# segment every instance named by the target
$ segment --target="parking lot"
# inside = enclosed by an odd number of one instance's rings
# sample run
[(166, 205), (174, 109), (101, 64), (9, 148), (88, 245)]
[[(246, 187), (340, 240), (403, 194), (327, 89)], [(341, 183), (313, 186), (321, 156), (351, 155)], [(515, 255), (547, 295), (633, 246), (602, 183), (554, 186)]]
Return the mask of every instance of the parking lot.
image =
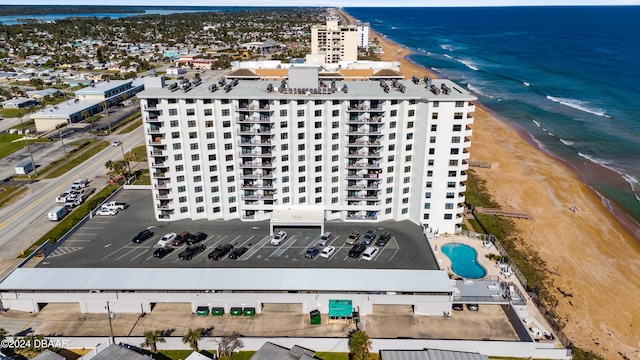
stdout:
[[(157, 222), (153, 215), (151, 193), (147, 190), (122, 190), (114, 200), (127, 203), (129, 207), (114, 216), (94, 216), (37, 266), (44, 267), (104, 268), (109, 267), (130, 268), (183, 267), (222, 267), (255, 268), (265, 267), (294, 268), (302, 267), (319, 268), (431, 269), (437, 268), (435, 259), (418, 225), (405, 221), (400, 222), (362, 223), (331, 221), (325, 223), (325, 230), (335, 234), (328, 245), (336, 247), (336, 252), (329, 259), (318, 256), (311, 259), (304, 258), (306, 251), (317, 245), (321, 230), (317, 227), (296, 227), (276, 228), (275, 231), (284, 230), (288, 235), (287, 239), (278, 246), (270, 245), (269, 221), (258, 222), (191, 220), (182, 220), (170, 222)], [(166, 233), (179, 233), (186, 230), (192, 233), (201, 231), (207, 234), (207, 238), (199, 243), (205, 245), (206, 249), (189, 260), (181, 260), (178, 256), (188, 245), (178, 246), (162, 259), (153, 256), (158, 240)], [(385, 230), (391, 233), (391, 239), (371, 261), (348, 257), (348, 253), (352, 246), (344, 242), (352, 231), (357, 230), (364, 236), (368, 229), (375, 229), (378, 235)], [(247, 247), (248, 251), (235, 261), (225, 256), (219, 261), (208, 260), (207, 255), (217, 247), (231, 243), (235, 247)], [(133, 237), (146, 228), (154, 233), (152, 237), (140, 243), (132, 242)]]

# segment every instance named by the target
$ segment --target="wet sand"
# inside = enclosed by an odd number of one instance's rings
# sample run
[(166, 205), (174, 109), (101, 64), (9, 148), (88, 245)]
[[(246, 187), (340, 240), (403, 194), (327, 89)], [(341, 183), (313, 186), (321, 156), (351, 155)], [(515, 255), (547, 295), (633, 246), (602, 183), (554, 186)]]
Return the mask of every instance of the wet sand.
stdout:
[[(477, 175), (486, 181), (487, 188), (502, 208), (524, 211), (536, 220), (515, 220), (519, 239), (539, 250), (540, 256), (547, 264), (559, 302), (555, 311), (566, 325), (564, 331), (576, 346), (599, 353), (606, 359), (622, 358), (621, 353), (629, 358), (640, 358), (640, 312), (640, 302), (635, 299), (640, 292), (640, 247), (636, 237), (611, 214), (597, 195), (581, 181), (575, 172), (566, 165), (539, 149), (504, 119), (484, 108), (477, 102), (472, 137), (471, 160), (491, 162), (491, 169), (472, 168)], [(412, 52), (372, 31), (370, 39), (377, 38), (384, 51), (380, 60), (401, 62), (401, 71), (407, 79), (414, 75), (421, 78), (425, 75), (436, 76), (431, 72), (405, 59)], [(579, 209), (574, 213), (571, 206)]]

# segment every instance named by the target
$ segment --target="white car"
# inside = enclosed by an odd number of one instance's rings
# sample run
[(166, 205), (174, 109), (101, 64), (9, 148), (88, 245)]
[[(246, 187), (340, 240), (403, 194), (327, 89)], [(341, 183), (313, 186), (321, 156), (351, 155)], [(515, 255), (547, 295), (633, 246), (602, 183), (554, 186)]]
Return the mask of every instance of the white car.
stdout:
[(324, 258), (330, 258), (335, 252), (336, 248), (333, 246), (326, 246), (321, 252), (320, 256)]
[(113, 209), (102, 208), (97, 211), (96, 211), (95, 215), (102, 216), (113, 216), (117, 214), (119, 210)]
[(112, 144), (113, 147), (116, 147), (121, 145), (122, 143), (122, 141), (118, 140), (117, 141), (113, 141)]
[(167, 233), (169, 234), (165, 234), (157, 243), (157, 246), (160, 247), (168, 247), (171, 243), (177, 236), (177, 234), (175, 233)]
[(119, 210), (124, 210), (127, 206), (126, 204), (121, 202), (112, 201), (102, 205), (103, 209), (104, 208)]
[(285, 241), (287, 237), (287, 233), (284, 231), (280, 231), (278, 232), (277, 232), (273, 239), (272, 239), (270, 243), (273, 245), (280, 245), (281, 243), (281, 242)]
[(365, 260), (370, 261), (378, 254), (379, 250), (379, 248), (374, 246), (370, 246), (369, 248), (368, 246), (361, 256), (362, 259)]

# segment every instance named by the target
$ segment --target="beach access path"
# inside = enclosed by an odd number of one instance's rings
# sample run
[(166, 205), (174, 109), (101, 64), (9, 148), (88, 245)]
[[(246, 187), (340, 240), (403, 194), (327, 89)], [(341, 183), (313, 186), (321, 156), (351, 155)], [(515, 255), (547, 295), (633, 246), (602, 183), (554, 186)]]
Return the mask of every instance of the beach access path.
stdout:
[[(473, 168), (474, 172), (485, 181), (487, 188), (502, 208), (523, 210), (535, 220), (514, 219), (521, 241), (538, 250), (549, 269), (559, 302), (556, 312), (565, 324), (564, 331), (577, 346), (597, 353), (608, 359), (625, 357), (640, 358), (640, 302), (635, 299), (640, 293), (640, 244), (605, 207), (600, 199), (567, 166), (536, 147), (504, 119), (477, 104), (472, 139), (471, 160), (491, 163), (491, 168)], [(401, 62), (400, 70), (406, 78), (428, 76), (437, 77), (431, 71), (417, 66), (405, 58), (412, 52), (372, 30), (370, 39), (377, 38), (384, 51), (380, 60)], [(570, 211), (571, 207), (580, 208), (577, 212)], [(342, 11), (347, 19), (355, 19)]]

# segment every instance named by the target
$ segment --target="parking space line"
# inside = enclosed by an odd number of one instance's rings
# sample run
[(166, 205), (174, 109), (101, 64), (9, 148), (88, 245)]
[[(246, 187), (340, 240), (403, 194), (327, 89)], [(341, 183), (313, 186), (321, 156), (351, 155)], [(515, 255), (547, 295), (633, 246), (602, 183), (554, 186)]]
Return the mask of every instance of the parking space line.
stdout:
[(261, 239), (256, 245), (261, 245), (259, 246), (255, 246), (250, 248), (248, 252), (238, 260), (246, 261), (254, 255), (265, 246), (269, 243), (269, 241), (272, 237), (269, 235), (267, 235)]
[(140, 256), (145, 254), (146, 252), (147, 254), (147, 250), (145, 250), (145, 251), (141, 253), (138, 255), (137, 255), (132, 258), (131, 257), (131, 261), (132, 261), (139, 257)]
[(141, 245), (137, 247), (136, 247), (129, 251), (117, 258), (116, 257), (116, 261), (117, 261), (124, 257), (128, 255), (132, 252), (142, 247), (142, 245)]
[(65, 240), (65, 242), (89, 242), (94, 240), (91, 239), (67, 239), (69, 240)]
[(99, 234), (95, 233), (77, 233), (73, 235), (83, 235), (92, 236), (96, 236)]
[[(268, 257), (269, 258), (274, 257), (278, 257), (280, 256), (294, 244), (297, 240), (296, 236), (295, 235), (293, 236), (286, 241), (293, 240), (288, 246), (284, 247), (280, 247), (274, 250)], [(280, 253), (276, 255), (279, 251)]]

